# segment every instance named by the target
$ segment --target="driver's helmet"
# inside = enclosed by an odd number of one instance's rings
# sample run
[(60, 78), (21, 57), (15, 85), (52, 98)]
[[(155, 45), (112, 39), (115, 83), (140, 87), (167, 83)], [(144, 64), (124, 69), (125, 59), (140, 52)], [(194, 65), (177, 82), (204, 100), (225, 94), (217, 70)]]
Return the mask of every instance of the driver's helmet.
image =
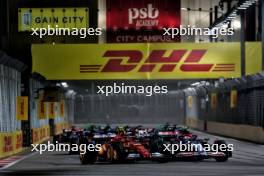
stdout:
[(138, 131), (137, 136), (140, 137), (146, 137), (148, 134), (147, 130), (142, 130), (142, 129)]
[(116, 131), (118, 135), (125, 135), (125, 131), (126, 132), (124, 128), (122, 127), (117, 127)]

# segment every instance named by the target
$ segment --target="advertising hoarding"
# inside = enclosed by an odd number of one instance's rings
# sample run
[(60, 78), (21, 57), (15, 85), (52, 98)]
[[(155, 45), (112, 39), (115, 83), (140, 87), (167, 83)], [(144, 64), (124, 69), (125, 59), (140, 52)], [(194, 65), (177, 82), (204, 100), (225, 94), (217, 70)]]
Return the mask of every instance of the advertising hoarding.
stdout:
[(144, 1), (138, 0), (128, 0), (124, 1), (120, 0), (106, 0), (106, 4), (107, 10), (106, 14), (107, 42), (110, 43), (133, 43), (156, 42), (175, 42), (180, 41), (180, 37), (172, 38), (169, 36), (163, 36), (163, 28), (167, 28), (170, 27), (175, 28), (180, 26), (181, 20), (181, 16), (180, 12), (181, 2), (180, 0), (148, 0)]

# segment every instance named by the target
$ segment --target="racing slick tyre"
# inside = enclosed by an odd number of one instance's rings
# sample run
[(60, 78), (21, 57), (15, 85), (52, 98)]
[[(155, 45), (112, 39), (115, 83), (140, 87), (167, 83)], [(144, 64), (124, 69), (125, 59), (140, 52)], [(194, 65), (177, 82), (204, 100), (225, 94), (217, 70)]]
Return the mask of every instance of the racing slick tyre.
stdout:
[[(164, 151), (164, 147), (163, 142), (159, 139), (154, 139), (156, 140), (151, 140), (150, 143), (150, 152), (154, 153), (155, 152), (159, 152), (166, 153), (162, 151)], [(171, 154), (169, 152), (165, 154)]]
[(106, 156), (107, 160), (108, 161), (112, 163), (117, 162), (119, 160), (118, 153), (115, 148), (114, 150), (113, 147), (109, 147), (107, 150), (107, 155), (106, 153), (107, 157)]
[(228, 159), (228, 157), (217, 157), (214, 159), (218, 162), (226, 162)]
[(127, 152), (126, 152), (122, 143), (120, 142), (112, 142), (111, 145), (108, 150), (107, 153), (109, 153), (110, 161), (114, 163), (117, 162), (123, 161), (125, 160), (127, 156)]
[(152, 159), (152, 161), (160, 163), (168, 163), (169, 162), (169, 158), (167, 157), (163, 157), (165, 158), (160, 158)]
[(96, 152), (86, 152), (85, 154), (81, 154), (80, 152), (80, 158), (81, 164), (91, 164), (95, 163), (97, 159), (97, 155)]
[[(218, 162), (226, 162), (228, 159), (230, 155), (230, 152), (228, 151), (224, 151), (218, 150), (218, 152), (222, 152), (226, 155), (225, 156), (221, 156), (215, 157), (215, 160)], [(227, 149), (227, 145), (225, 141), (223, 140), (216, 140), (218, 141), (214, 141), (216, 142), (214, 143), (218, 145), (218, 149), (219, 149), (221, 145), (225, 145)]]
[(205, 159), (199, 156), (195, 156), (193, 159), (194, 162), (199, 162), (204, 160)]

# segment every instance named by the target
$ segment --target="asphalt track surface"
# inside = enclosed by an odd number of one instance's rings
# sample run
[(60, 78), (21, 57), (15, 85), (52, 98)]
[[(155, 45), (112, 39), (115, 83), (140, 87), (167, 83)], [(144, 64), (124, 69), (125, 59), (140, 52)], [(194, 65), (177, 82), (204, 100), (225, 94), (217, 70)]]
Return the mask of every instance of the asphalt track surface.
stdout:
[[(221, 163), (217, 162), (214, 160), (206, 160), (201, 162), (185, 161), (178, 161), (166, 163), (145, 162), (138, 162), (134, 164), (119, 164), (99, 163), (91, 165), (81, 165), (79, 160), (78, 155), (69, 155), (66, 153), (58, 153), (48, 152), (41, 155), (35, 153), (31, 154), (23, 160), (5, 169), (0, 171), (0, 176), (24, 176), (28, 175), (33, 176), (42, 175), (73, 176), (75, 175), (88, 176), (92, 175), (97, 176), (208, 176), (223, 176), (221, 175), (230, 176), (264, 176), (264, 145), (262, 145), (236, 140), (228, 138), (224, 138), (230, 143), (234, 144), (233, 158), (230, 158), (227, 162)], [(194, 132), (200, 136), (210, 138), (223, 138), (199, 132)]]

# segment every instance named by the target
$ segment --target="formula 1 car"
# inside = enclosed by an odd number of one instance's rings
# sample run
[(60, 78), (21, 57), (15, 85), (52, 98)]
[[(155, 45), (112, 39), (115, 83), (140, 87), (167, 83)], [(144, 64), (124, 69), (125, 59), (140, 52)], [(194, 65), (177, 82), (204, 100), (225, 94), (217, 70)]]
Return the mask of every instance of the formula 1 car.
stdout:
[(137, 141), (133, 137), (129, 136), (125, 136), (124, 134), (120, 134), (113, 137), (107, 137), (109, 138), (104, 137), (98, 138), (95, 136), (87, 141), (86, 145), (93, 144), (101, 144), (101, 147), (99, 151), (88, 151), (88, 149), (85, 153), (81, 154), (80, 152), (80, 160), (82, 164), (89, 164), (93, 163), (97, 161), (105, 161), (113, 163), (120, 162), (133, 162), (139, 160), (149, 160), (161, 162), (166, 162), (168, 161), (166, 157), (162, 154), (158, 152), (156, 152), (150, 153), (150, 152), (144, 145)]
[(71, 129), (64, 129), (62, 130), (62, 134), (58, 134), (53, 136), (53, 142), (56, 143), (56, 142), (61, 143), (69, 143), (70, 141), (70, 139), (73, 133), (78, 133), (78, 132), (82, 130), (73, 126), (72, 127)]
[[(200, 139), (186, 127), (174, 125), (166, 124), (158, 128), (145, 128), (141, 126), (132, 127), (128, 126), (112, 128), (110, 125), (102, 126), (96, 126), (92, 125), (86, 129), (73, 128), (70, 130), (64, 130), (63, 134), (59, 137), (61, 142), (65, 142), (71, 145), (76, 144), (79, 146), (83, 144), (87, 145), (91, 144), (95, 145), (100, 144), (97, 150), (90, 151), (87, 149), (84, 153), (80, 151), (70, 151), (70, 154), (78, 153), (80, 156), (80, 160), (82, 164), (94, 163), (99, 161), (116, 163), (117, 162), (133, 162), (139, 160), (149, 160), (162, 162), (166, 162), (170, 160), (196, 160), (198, 161), (211, 158), (215, 159), (217, 161), (222, 162), (226, 161), (232, 156), (232, 152), (228, 150), (221, 150), (221, 146), (227, 149), (229, 145), (223, 140), (216, 140), (210, 144), (208, 139)], [(194, 146), (193, 148), (179, 149), (178, 146), (190, 145)]]
[(70, 137), (72, 133), (72, 130), (70, 130), (64, 129), (62, 133), (59, 138), (59, 142), (63, 143), (67, 143), (70, 142)]
[(63, 129), (63, 130), (62, 134), (58, 135), (54, 135), (53, 138), (53, 142), (54, 144), (58, 143), (62, 143), (69, 144), (69, 154), (79, 154), (79, 151), (73, 150), (72, 151), (73, 146), (79, 146), (80, 140), (82, 140), (89, 131), (74, 127), (70, 128), (72, 129)]
[(208, 159), (213, 158), (217, 161), (219, 162), (223, 162), (227, 161), (231, 156), (232, 158), (232, 152), (229, 148), (228, 144), (223, 140), (215, 140), (213, 144), (208, 143), (208, 139), (198, 139), (196, 135), (187, 136), (181, 135), (180, 136), (172, 134), (164, 135), (164, 133), (163, 132), (161, 136), (160, 134), (153, 136), (153, 137), (150, 143), (150, 151), (153, 152), (159, 152), (171, 158), (169, 159), (176, 160), (193, 160), (200, 161), (204, 159)]

